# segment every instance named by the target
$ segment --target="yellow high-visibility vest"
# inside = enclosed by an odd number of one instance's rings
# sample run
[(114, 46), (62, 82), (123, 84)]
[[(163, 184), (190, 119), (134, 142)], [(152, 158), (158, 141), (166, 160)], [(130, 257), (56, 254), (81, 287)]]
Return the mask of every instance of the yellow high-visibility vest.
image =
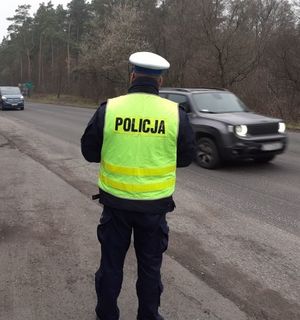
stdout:
[(120, 198), (135, 200), (151, 200), (164, 198), (173, 194), (175, 188), (176, 174), (177, 140), (179, 125), (179, 115), (178, 104), (153, 94), (139, 93), (133, 93), (108, 100), (106, 108), (104, 130), (104, 134), (99, 172), (98, 184), (99, 188), (110, 194)]

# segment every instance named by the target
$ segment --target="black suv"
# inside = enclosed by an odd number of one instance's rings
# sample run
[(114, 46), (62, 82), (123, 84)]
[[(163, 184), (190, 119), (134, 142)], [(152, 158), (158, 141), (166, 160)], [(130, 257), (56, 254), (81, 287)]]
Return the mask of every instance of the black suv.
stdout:
[(6, 86), (0, 86), (0, 105), (2, 109), (2, 110), (9, 109), (19, 109), (24, 110), (24, 98), (19, 88), (20, 87)]
[(232, 93), (224, 89), (214, 88), (195, 88), (191, 89), (179, 88), (162, 88), (160, 91), (160, 96), (179, 103), (185, 110), (189, 117), (196, 138), (197, 146), (196, 161), (200, 166), (209, 169), (217, 168), (224, 160), (252, 159), (258, 162), (270, 162), (276, 155), (281, 153), (285, 150), (287, 142), (287, 137), (285, 133), (285, 124), (282, 120), (259, 115), (249, 111), (249, 110), (239, 98)]

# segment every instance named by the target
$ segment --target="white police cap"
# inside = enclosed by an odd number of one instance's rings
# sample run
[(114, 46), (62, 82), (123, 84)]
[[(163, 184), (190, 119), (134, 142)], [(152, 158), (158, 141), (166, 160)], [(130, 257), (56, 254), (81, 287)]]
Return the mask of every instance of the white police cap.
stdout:
[(132, 54), (131, 54), (129, 58), (129, 62), (134, 66), (134, 70), (138, 72), (141, 72), (158, 74), (162, 73), (165, 70), (169, 69), (170, 65), (170, 63), (165, 59), (159, 55), (149, 52), (137, 52)]

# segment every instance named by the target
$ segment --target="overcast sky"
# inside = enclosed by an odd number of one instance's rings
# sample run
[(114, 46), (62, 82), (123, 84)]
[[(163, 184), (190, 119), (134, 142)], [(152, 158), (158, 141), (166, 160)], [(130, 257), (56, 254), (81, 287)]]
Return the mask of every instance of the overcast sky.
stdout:
[[(37, 10), (39, 6), (39, 4), (43, 2), (47, 3), (50, 1), (46, 0), (6, 0), (2, 1), (1, 0), (0, 28), (0, 42), (2, 41), (3, 37), (7, 35), (7, 28), (11, 23), (12, 22), (6, 20), (7, 17), (11, 17), (15, 15), (15, 11), (19, 5), (28, 4), (32, 5), (31, 6), (31, 14), (35, 13)], [(59, 4), (62, 4), (66, 9), (66, 5), (72, 0), (52, 0), (51, 2), (53, 3), (55, 7)]]

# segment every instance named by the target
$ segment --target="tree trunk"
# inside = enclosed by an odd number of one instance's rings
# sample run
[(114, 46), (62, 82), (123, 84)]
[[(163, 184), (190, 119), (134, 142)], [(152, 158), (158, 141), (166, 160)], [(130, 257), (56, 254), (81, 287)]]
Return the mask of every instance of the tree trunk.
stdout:
[(39, 44), (39, 50), (38, 67), (38, 84), (39, 88), (41, 86), (42, 76), (42, 34), (40, 35)]
[(54, 88), (54, 75), (55, 77), (54, 72), (54, 48), (53, 39), (51, 39), (51, 90), (55, 89)]
[(57, 95), (57, 99), (59, 99), (61, 94), (62, 86), (62, 68), (59, 68), (59, 72), (58, 70), (59, 74), (58, 80)]
[(223, 53), (221, 49), (216, 46), (215, 46), (218, 52), (218, 62), (219, 72), (221, 87), (226, 89), (227, 85), (225, 78), (225, 68), (223, 60)]
[(68, 89), (70, 85), (70, 75), (71, 71), (70, 60), (70, 40), (71, 26), (71, 22), (69, 22), (68, 30), (68, 34), (67, 49), (67, 79)]
[(21, 55), (20, 60), (20, 81), (18, 81), (22, 83), (23, 81), (23, 60)]
[(30, 51), (27, 47), (26, 51), (27, 59), (27, 81), (31, 81), (31, 62)]

